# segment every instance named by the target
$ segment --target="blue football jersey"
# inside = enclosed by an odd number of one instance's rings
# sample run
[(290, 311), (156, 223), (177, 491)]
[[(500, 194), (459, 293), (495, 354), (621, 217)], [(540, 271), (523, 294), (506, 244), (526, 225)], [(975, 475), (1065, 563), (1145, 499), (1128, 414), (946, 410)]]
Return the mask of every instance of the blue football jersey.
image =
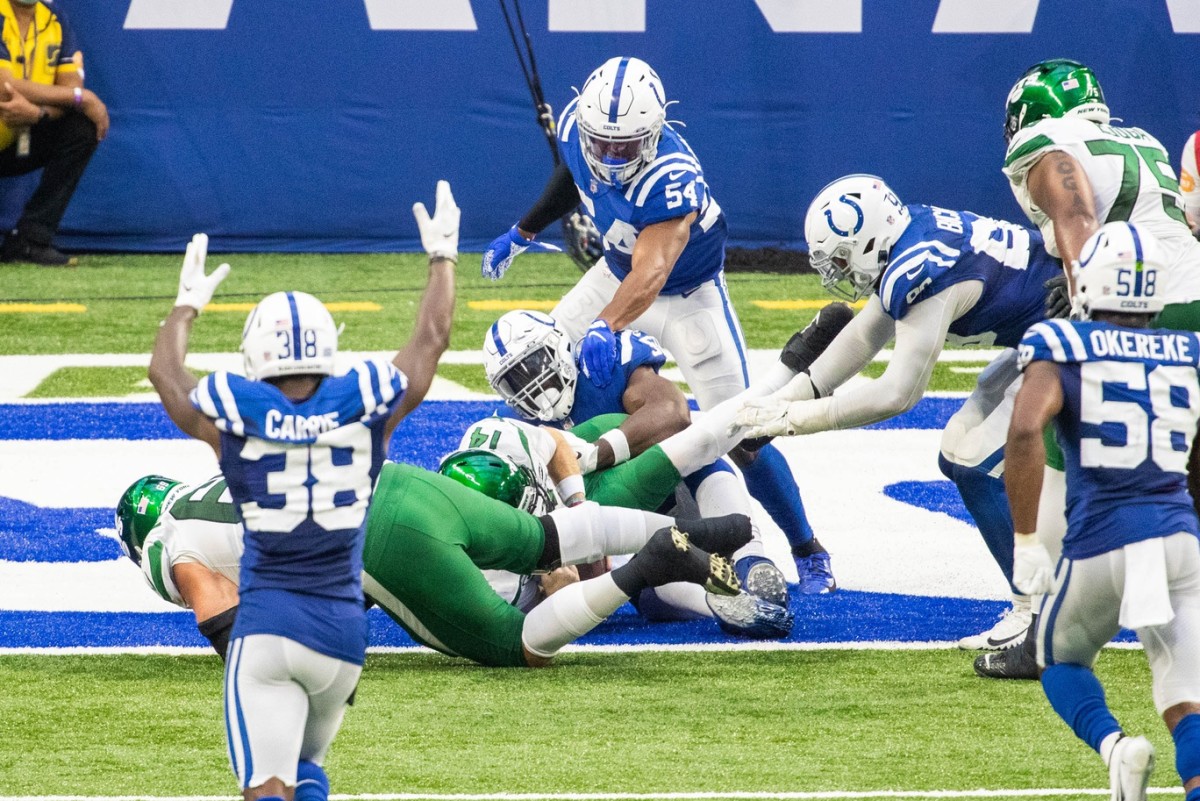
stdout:
[(622, 400), (634, 371), (643, 366), (649, 366), (657, 373), (665, 362), (665, 355), (656, 338), (632, 328), (617, 332), (618, 362), (611, 381), (605, 387), (598, 387), (580, 373), (576, 386), (574, 402), (569, 417), (562, 421), (546, 423), (530, 418), (521, 418), (518, 412), (506, 404), (497, 411), (500, 416), (519, 418), (534, 424), (563, 428), (569, 428), (602, 414), (627, 413)]
[(1054, 422), (1066, 462), (1068, 530), (1063, 545), (1063, 555), (1072, 559), (1088, 558), (1139, 541), (1183, 531), (1198, 534), (1197, 518), (1186, 484), (1187, 457), (1200, 417), (1200, 337), (1191, 332), (1139, 330), (1102, 323), (1050, 320), (1031, 326), (1019, 346), (1019, 363), (1022, 369), (1036, 360), (1058, 363), (1064, 403)]
[(632, 184), (619, 189), (594, 179), (584, 158), (575, 121), (576, 99), (563, 110), (558, 123), (558, 146), (563, 159), (570, 169), (583, 203), (602, 236), (606, 263), (616, 276), (623, 279), (631, 271), (631, 259), (637, 236), (646, 226), (698, 212), (690, 230), (690, 238), (660, 293), (667, 295), (684, 293), (717, 276), (723, 267), (727, 229), (724, 214), (710, 192), (695, 154), (683, 138), (668, 124), (664, 124), (655, 160), (641, 171)]
[(310, 399), (294, 403), (272, 384), (220, 371), (206, 376), (191, 394), (191, 403), (214, 422), (221, 433), (220, 466), (245, 529), (245, 549), (240, 568), (240, 605), (234, 636), (263, 633), (285, 636), (327, 655), (361, 664), (365, 653), (366, 629), (361, 582), (364, 523), (376, 479), (385, 456), (384, 425), (403, 396), (406, 383), (403, 374), (386, 360), (367, 360), (356, 365), (345, 375), (325, 378)]
[(884, 309), (895, 320), (903, 319), (910, 307), (960, 282), (974, 280), (983, 282), (982, 294), (974, 307), (950, 326), (948, 340), (955, 344), (977, 344), (1015, 347), (1028, 327), (1044, 318), (1045, 282), (1062, 273), (1060, 263), (1046, 252), (1040, 232), (1000, 220), (928, 206), (908, 205), (912, 221), (891, 248), (891, 257), (881, 276), (878, 293)]

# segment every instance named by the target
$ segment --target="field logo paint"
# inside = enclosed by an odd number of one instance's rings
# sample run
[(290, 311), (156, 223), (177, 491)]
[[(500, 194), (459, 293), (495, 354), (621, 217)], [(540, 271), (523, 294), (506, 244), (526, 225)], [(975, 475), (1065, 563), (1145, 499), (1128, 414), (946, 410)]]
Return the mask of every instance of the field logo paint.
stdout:
[[(932, 27), (933, 33), (966, 34), (1031, 34), (1041, 0), (941, 0)], [(753, 0), (774, 33), (862, 33), (863, 0)], [(474, 31), (478, 28), (470, 0), (363, 0), (372, 30)], [(571, 32), (646, 32), (646, 0), (547, 0), (548, 30)], [(147, 30), (225, 30), (234, 0), (130, 0), (124, 28)], [(1200, 33), (1200, 6), (1192, 0), (1165, 0), (1174, 33)]]

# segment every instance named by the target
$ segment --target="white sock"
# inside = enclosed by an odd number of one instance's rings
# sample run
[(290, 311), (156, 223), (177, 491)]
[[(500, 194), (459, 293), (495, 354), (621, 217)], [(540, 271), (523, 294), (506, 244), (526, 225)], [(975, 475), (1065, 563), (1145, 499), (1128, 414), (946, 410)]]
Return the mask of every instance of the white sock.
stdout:
[(711, 618), (713, 615), (705, 600), (706, 591), (701, 585), (685, 582), (673, 582), (653, 589), (660, 601), (672, 607)]
[(1112, 753), (1118, 740), (1123, 736), (1123, 732), (1112, 732), (1103, 739), (1100, 745), (1100, 754), (1106, 766), (1110, 764)]
[(560, 548), (560, 558), (563, 565), (581, 564), (596, 561), (605, 555), (630, 554), (637, 552), (657, 530), (673, 524), (674, 518), (645, 511), (603, 506), (589, 501), (574, 507), (557, 509), (550, 514), (557, 528)]
[(734, 561), (747, 556), (765, 556), (765, 550), (758, 527), (753, 521), (750, 497), (741, 479), (733, 472), (719, 471), (706, 477), (697, 488), (695, 495), (697, 506), (702, 517), (714, 517), (737, 513), (752, 518), (752, 540), (733, 554)]
[(744, 402), (744, 394), (727, 400), (701, 414), (693, 413), (691, 424), (681, 432), (670, 437), (658, 444), (683, 477), (688, 475), (720, 458), (743, 439), (742, 429), (737, 429), (733, 435), (728, 433), (734, 418)]
[(629, 599), (616, 585), (609, 573), (589, 580), (568, 585), (556, 592), (536, 607), (526, 616), (522, 631), (522, 643), (529, 652), (544, 658), (553, 657), (562, 647), (591, 630)]

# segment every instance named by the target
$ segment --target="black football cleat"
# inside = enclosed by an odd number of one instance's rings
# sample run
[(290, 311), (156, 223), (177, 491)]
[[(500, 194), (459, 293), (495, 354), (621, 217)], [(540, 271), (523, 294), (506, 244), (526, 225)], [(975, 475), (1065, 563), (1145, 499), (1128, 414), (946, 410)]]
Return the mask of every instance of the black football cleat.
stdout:
[(683, 581), (701, 585), (709, 592), (721, 595), (736, 595), (742, 590), (731, 562), (717, 554), (711, 554), (690, 541), (688, 534), (673, 526), (658, 530), (633, 558), (640, 563), (637, 567), (649, 586), (660, 586), (674, 582)]
[(701, 549), (728, 557), (749, 542), (753, 537), (750, 517), (740, 514), (731, 514), (718, 517), (688, 520), (676, 519), (675, 528), (687, 534), (693, 543)]

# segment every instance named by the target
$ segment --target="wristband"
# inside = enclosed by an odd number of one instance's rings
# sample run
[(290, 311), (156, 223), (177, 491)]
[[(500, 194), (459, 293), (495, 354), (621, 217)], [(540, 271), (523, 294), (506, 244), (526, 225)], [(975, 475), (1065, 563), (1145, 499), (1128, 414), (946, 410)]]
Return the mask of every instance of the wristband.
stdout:
[(1023, 547), (1036, 546), (1040, 544), (1040, 539), (1038, 534), (1036, 532), (1026, 534), (1018, 533), (1014, 533), (1014, 545), (1018, 547)]
[(82, 105), (83, 99), (83, 91), (81, 87), (74, 87), (73, 92), (73, 102), (75, 107), (79, 109)]
[(599, 440), (608, 443), (613, 451), (614, 459), (614, 466), (622, 463), (626, 461), (630, 458), (630, 447), (627, 439), (623, 431), (618, 428), (614, 428), (602, 435)]
[(556, 492), (565, 504), (571, 498), (576, 495), (585, 496), (585, 485), (584, 480), (581, 474), (572, 474), (565, 478), (556, 485)]

